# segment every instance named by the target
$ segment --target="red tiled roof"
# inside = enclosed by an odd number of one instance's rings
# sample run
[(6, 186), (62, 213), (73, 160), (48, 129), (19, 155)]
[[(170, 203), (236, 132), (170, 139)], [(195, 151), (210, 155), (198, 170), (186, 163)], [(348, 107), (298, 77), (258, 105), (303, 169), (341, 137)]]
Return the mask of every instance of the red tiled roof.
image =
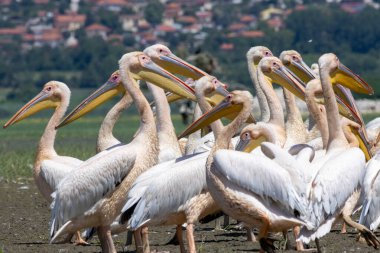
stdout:
[(224, 44), (220, 45), (220, 49), (223, 50), (227, 51), (235, 49), (234, 48), (234, 44), (232, 43), (222, 43)]
[(241, 22), (248, 23), (256, 21), (256, 18), (254, 16), (250, 15), (243, 15), (240, 19)]
[(207, 18), (212, 17), (212, 13), (208, 11), (200, 11), (196, 13), (196, 16), (200, 18)]
[(181, 9), (181, 5), (177, 3), (171, 2), (173, 3), (170, 3), (166, 5), (165, 9), (176, 10)]
[(246, 27), (246, 25), (242, 23), (233, 23), (227, 28), (231, 31), (235, 31), (240, 30)]
[(34, 35), (32, 34), (26, 33), (28, 34), (24, 34), (23, 37), (23, 41), (33, 41), (34, 39)]
[(175, 32), (176, 30), (176, 28), (171, 26), (165, 25), (159, 25), (157, 28), (158, 31), (167, 32)]
[(305, 5), (299, 4), (295, 6), (295, 10), (297, 11), (301, 11), (307, 9)]
[(241, 32), (241, 36), (247, 38), (257, 38), (264, 37), (265, 35), (263, 31), (255, 31), (251, 30), (253, 31), (245, 31)]
[(59, 30), (55, 28), (47, 30), (45, 30), (43, 31), (42, 36), (37, 40), (48, 42), (59, 41), (63, 39), (63, 37)]
[(101, 6), (116, 5), (120, 6), (124, 6), (128, 4), (128, 1), (126, 0), (101, 0), (97, 1), (97, 4)]
[(93, 24), (91, 25), (86, 27), (85, 30), (88, 31), (103, 31), (107, 32), (110, 31), (110, 28), (107, 27), (103, 25), (99, 24)]
[(178, 22), (192, 24), (196, 22), (198, 20), (195, 17), (191, 16), (182, 16), (177, 19)]
[(21, 35), (26, 32), (26, 28), (22, 26), (18, 26), (14, 28), (0, 28), (0, 35)]
[(84, 23), (86, 19), (86, 15), (74, 14), (69, 14), (67, 15), (56, 15), (55, 18), (55, 22), (58, 23)]

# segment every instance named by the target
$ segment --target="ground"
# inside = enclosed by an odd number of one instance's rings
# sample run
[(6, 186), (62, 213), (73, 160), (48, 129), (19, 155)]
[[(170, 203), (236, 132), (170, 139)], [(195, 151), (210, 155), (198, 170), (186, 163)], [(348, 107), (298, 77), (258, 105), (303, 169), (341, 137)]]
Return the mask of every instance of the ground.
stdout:
[[(0, 253), (17, 252), (35, 252), (44, 253), (51, 252), (66, 253), (81, 252), (85, 253), (90, 252), (100, 252), (99, 242), (95, 238), (91, 242), (91, 246), (76, 246), (68, 244), (49, 244), (49, 223), (50, 215), (48, 203), (42, 197), (39, 193), (32, 180), (21, 183), (12, 183), (0, 182), (0, 201), (1, 205), (0, 214)], [(258, 252), (260, 244), (256, 243), (246, 242), (245, 232), (237, 230), (214, 230), (214, 222), (197, 226), (195, 233), (198, 252)], [(355, 240), (356, 234), (352, 229), (348, 229), (348, 234), (340, 234), (339, 231), (341, 227), (339, 223), (330, 234), (321, 239), (321, 244), (325, 252), (374, 252), (375, 250)], [(178, 247), (164, 244), (172, 237), (174, 231), (174, 227), (151, 227), (150, 234), (151, 250), (174, 252), (179, 252)], [(126, 233), (113, 238), (118, 252), (130, 252), (134, 250), (134, 246), (128, 249), (123, 249)], [(295, 252), (294, 250), (280, 251), (278, 252)]]

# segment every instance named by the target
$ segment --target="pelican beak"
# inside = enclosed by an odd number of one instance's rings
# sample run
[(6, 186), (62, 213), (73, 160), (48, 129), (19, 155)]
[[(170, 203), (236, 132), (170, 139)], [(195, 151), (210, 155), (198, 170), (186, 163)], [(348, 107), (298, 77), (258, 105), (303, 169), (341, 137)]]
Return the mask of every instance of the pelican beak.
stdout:
[(254, 139), (250, 137), (245, 140), (244, 141), (241, 137), (235, 148), (235, 150), (244, 152), (249, 153), (253, 150), (260, 146), (262, 142), (266, 141), (266, 139), (264, 136), (260, 136), (256, 139)]
[(180, 79), (169, 72), (165, 70), (151, 61), (141, 63), (144, 68), (139, 70), (137, 73), (131, 73), (137, 81), (141, 79), (150, 82), (158, 86), (167, 91), (169, 91), (180, 96), (191, 100), (196, 101), (195, 93), (193, 89)]
[(66, 125), (72, 122), (94, 110), (96, 108), (112, 98), (118, 95), (118, 94), (122, 94), (126, 92), (121, 82), (116, 82), (110, 79), (89, 96), (85, 99), (74, 109), (56, 126), (56, 129)]
[(203, 115), (197, 120), (190, 125), (178, 138), (179, 139), (192, 133), (209, 125), (215, 121), (223, 117), (232, 113), (238, 112), (242, 109), (242, 105), (240, 104), (231, 104), (232, 96), (228, 95), (223, 101), (214, 107), (208, 112)]
[[(213, 106), (214, 106), (222, 102), (229, 93), (223, 86), (218, 86), (213, 93), (211, 93), (210, 97), (206, 97), (206, 100)], [(239, 112), (240, 111), (238, 111), (225, 116), (229, 119), (232, 120), (236, 117)], [(256, 121), (252, 113), (251, 113), (248, 119), (247, 118), (247, 123), (256, 123)]]
[(293, 60), (289, 66), (289, 69), (295, 74), (304, 82), (306, 83), (311, 80), (316, 78), (316, 77), (310, 68), (303, 60), (297, 61), (298, 60)]
[(341, 84), (346, 87), (355, 92), (360, 93), (371, 95), (375, 93), (372, 87), (367, 83), (359, 76), (342, 64), (340, 62), (339, 65), (337, 69), (331, 74), (331, 81), (333, 84), (337, 84), (337, 83)]
[(286, 88), (287, 89), (299, 98), (303, 100), (305, 100), (305, 85), (297, 78), (295, 78), (295, 75), (289, 71), (286, 67), (282, 66), (278, 69), (276, 69), (268, 74), (266, 74), (272, 81)]
[[(334, 86), (334, 91), (335, 91), (338, 103), (343, 104), (344, 104), (346, 108), (350, 113), (353, 117), (353, 121), (361, 125), (364, 125), (364, 121), (360, 112), (355, 102), (355, 100), (351, 92), (348, 88), (346, 88), (339, 84), (338, 84)], [(345, 117), (347, 115), (341, 114)]]
[(50, 94), (43, 90), (36, 96), (26, 104), (18, 111), (12, 117), (6, 124), (4, 124), (3, 128), (7, 128), (7, 127), (16, 123), (42, 110), (50, 108), (56, 108), (60, 102), (49, 99), (50, 95)]
[(166, 96), (168, 103), (172, 103), (177, 101), (184, 98), (182, 98), (182, 97), (176, 94), (169, 92), (165, 94), (167, 95)]
[(373, 146), (369, 140), (365, 130), (365, 128), (361, 127), (359, 129), (352, 127), (350, 127), (351, 130), (358, 140), (359, 142), (359, 147), (363, 152), (365, 155), (366, 161), (369, 161), (372, 157), (373, 156), (371, 151), (372, 147)]
[(195, 80), (196, 80), (203, 76), (208, 75), (207, 73), (192, 65), (173, 54), (172, 53), (167, 55), (162, 55), (158, 58), (161, 60), (156, 63), (162, 67), (162, 68), (167, 69), (172, 72), (179, 75), (191, 78)]

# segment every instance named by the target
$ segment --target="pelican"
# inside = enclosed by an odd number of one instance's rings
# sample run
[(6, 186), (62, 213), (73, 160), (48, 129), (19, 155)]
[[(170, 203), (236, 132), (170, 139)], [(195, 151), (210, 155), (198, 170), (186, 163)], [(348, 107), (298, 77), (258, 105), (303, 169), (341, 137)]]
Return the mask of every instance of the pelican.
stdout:
[[(33, 168), (33, 176), (38, 189), (45, 199), (50, 203), (52, 200), (51, 194), (56, 188), (59, 182), (75, 168), (82, 164), (82, 161), (76, 158), (65, 156), (61, 156), (57, 154), (54, 148), (55, 139), (57, 131), (55, 128), (56, 124), (61, 120), (65, 113), (69, 104), (71, 92), (67, 85), (61, 82), (55, 81), (50, 81), (44, 85), (42, 91), (19, 110), (2, 128), (5, 128), (18, 122), (42, 110), (51, 108), (55, 110), (44, 131), (38, 145), (36, 157)], [(87, 244), (80, 236), (79, 232), (77, 232), (76, 244), (83, 245)]]
[[(209, 152), (197, 153), (199, 154), (190, 155), (171, 161), (159, 164), (139, 176), (130, 190), (125, 204), (122, 210), (121, 221), (123, 223), (128, 222), (129, 227), (133, 230), (148, 226), (161, 225), (177, 225), (177, 234), (181, 252), (185, 252), (182, 236), (182, 230), (181, 225), (187, 222), (187, 239), (189, 247), (188, 252), (196, 252), (195, 243), (193, 233), (194, 227), (194, 223), (201, 218), (213, 213), (219, 209), (206, 190), (205, 173), (205, 164), (207, 156)], [(207, 103), (204, 97), (206, 92), (211, 93), (224, 85), (215, 78), (211, 76), (204, 76), (196, 82), (196, 94), (202, 108), (206, 111), (210, 107)], [(186, 182), (191, 178), (191, 185), (186, 186)]]
[[(358, 229), (361, 233), (366, 235), (367, 242), (373, 245), (378, 245), (377, 239), (364, 227), (352, 221), (349, 216), (352, 212), (347, 210), (351, 209), (353, 199), (355, 199), (365, 171), (365, 157), (362, 151), (356, 147), (351, 147), (344, 135), (341, 125), (334, 92), (332, 88), (332, 82), (338, 82), (348, 88), (372, 95), (373, 91), (369, 85), (359, 78), (338, 61), (340, 60), (332, 53), (321, 56), (318, 61), (325, 105), (327, 114), (328, 130), (329, 137), (325, 156), (312, 162), (312, 166), (317, 171), (308, 185), (306, 194), (311, 212), (308, 215), (308, 219), (314, 224), (315, 228), (310, 230), (304, 229), (301, 233), (300, 240), (307, 242), (321, 237), (330, 231), (332, 224), (341, 212), (346, 223)], [(340, 184), (336, 185), (336, 180), (339, 180)]]
[(173, 81), (178, 85), (185, 85), (177, 78), (168, 72), (160, 68), (151, 61), (149, 57), (141, 52), (132, 52), (124, 55), (119, 62), (121, 79), (125, 88), (133, 99), (141, 118), (139, 131), (130, 143), (98, 154), (82, 164), (79, 168), (62, 180), (54, 194), (54, 201), (52, 207), (51, 242), (55, 242), (60, 235), (70, 233), (81, 228), (96, 227), (103, 252), (116, 252), (112, 239), (109, 227), (119, 213), (122, 207), (122, 201), (131, 185), (138, 175), (155, 164), (158, 159), (158, 141), (155, 122), (149, 104), (138, 87), (135, 79), (144, 79), (176, 93), (182, 93), (187, 91), (187, 87), (179, 88), (173, 87)]

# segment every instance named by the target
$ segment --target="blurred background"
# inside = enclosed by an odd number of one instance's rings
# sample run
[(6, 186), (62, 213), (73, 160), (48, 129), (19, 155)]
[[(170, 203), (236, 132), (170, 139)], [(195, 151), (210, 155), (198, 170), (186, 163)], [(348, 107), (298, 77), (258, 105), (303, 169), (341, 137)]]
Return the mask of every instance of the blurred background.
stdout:
[[(112, 72), (118, 68), (118, 61), (123, 53), (142, 49), (156, 43), (164, 43), (177, 55), (189, 61), (217, 77), (232, 88), (244, 88), (253, 92), (246, 61), (246, 53), (250, 47), (260, 45), (268, 47), (277, 56), (284, 50), (294, 49), (300, 52), (308, 65), (316, 62), (321, 54), (333, 51), (344, 64), (363, 77), (376, 91), (380, 90), (380, 0), (215, 0), (30, 0), (0, 0), (0, 118), (2, 125), (27, 101), (37, 93), (48, 80), (64, 81), (72, 90), (71, 109), (92, 91), (106, 81)], [(0, 132), (0, 178), (30, 177), (35, 146), (52, 111), (48, 111)], [(114, 103), (108, 103), (88, 116), (59, 131), (56, 148), (58, 153), (85, 159), (94, 154), (97, 132), (106, 112)], [(131, 117), (122, 117), (115, 130), (115, 135), (125, 141), (133, 136), (139, 120), (132, 107), (127, 113)], [(375, 99), (380, 96), (380, 91), (372, 96), (356, 96), (366, 121), (379, 115), (380, 105)], [(178, 133), (184, 128), (180, 114), (173, 114), (173, 119)], [(177, 113), (181, 105), (177, 103), (172, 112)]]

